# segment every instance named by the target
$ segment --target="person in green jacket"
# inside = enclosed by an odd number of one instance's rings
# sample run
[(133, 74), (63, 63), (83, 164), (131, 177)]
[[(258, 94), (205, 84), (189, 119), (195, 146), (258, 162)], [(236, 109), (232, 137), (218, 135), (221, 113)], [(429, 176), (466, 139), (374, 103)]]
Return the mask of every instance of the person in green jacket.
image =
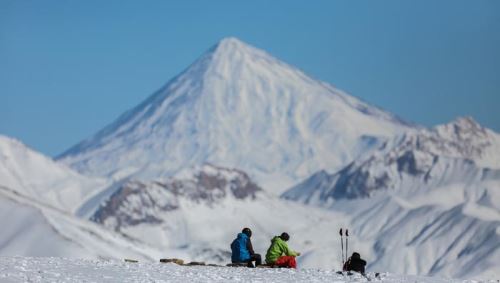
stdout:
[(271, 241), (271, 245), (267, 251), (266, 256), (266, 260), (267, 264), (273, 265), (281, 267), (292, 268), (296, 268), (297, 264), (296, 263), (295, 257), (300, 255), (300, 253), (292, 250), (288, 247), (287, 242), (290, 238), (289, 233), (284, 232), (279, 236), (275, 236)]

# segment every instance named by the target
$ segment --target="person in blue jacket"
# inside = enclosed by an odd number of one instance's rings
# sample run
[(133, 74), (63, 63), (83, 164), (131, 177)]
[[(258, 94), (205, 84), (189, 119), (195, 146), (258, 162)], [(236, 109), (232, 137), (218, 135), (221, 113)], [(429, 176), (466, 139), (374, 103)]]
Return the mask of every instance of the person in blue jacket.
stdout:
[(262, 264), (261, 255), (254, 252), (252, 244), (250, 239), (252, 235), (252, 231), (248, 228), (244, 228), (241, 233), (238, 233), (237, 237), (231, 244), (232, 255), (231, 257), (232, 263), (247, 263), (247, 267), (254, 267), (253, 262), (255, 260), (255, 266), (258, 266)]

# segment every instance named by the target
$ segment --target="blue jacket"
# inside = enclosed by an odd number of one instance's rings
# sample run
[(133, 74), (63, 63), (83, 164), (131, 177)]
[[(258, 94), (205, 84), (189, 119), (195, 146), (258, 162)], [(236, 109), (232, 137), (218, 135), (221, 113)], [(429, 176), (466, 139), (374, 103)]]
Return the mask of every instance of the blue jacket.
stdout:
[(250, 258), (250, 253), (247, 247), (247, 242), (248, 244), (249, 239), (247, 235), (243, 233), (239, 233), (236, 238), (231, 244), (232, 255), (231, 258), (232, 262), (244, 262), (249, 260)]

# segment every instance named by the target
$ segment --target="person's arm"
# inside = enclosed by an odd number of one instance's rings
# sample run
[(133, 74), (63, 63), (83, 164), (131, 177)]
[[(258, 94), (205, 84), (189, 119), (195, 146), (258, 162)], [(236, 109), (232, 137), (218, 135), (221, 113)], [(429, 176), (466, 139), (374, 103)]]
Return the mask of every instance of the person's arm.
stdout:
[(247, 248), (248, 250), (250, 255), (254, 255), (253, 245), (252, 244), (250, 238), (248, 238), (247, 244)]
[(289, 248), (286, 242), (283, 242), (282, 247), (282, 249), (283, 253), (287, 256), (294, 256), (294, 257), (299, 255), (300, 254), (294, 251)]

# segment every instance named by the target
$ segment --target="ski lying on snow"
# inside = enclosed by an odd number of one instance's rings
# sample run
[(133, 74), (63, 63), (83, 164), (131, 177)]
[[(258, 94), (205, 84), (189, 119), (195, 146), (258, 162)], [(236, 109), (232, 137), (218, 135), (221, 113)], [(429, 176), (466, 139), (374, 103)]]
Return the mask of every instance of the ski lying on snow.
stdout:
[(337, 271), (336, 273), (340, 275), (347, 276), (359, 275), (365, 278), (369, 281), (370, 281), (373, 279), (378, 279), (378, 280), (382, 279), (380, 274), (379, 272), (373, 273), (363, 273), (347, 271)]
[[(211, 264), (207, 264), (204, 262), (195, 262), (195, 261), (187, 263), (186, 264), (184, 260), (176, 258), (164, 258), (159, 260), (162, 263), (172, 263), (183, 266), (203, 266), (224, 267), (248, 267), (248, 263), (231, 263), (224, 265)], [(259, 268), (277, 268), (279, 267), (269, 265), (267, 264), (263, 264), (256, 267)], [(126, 261), (128, 261), (127, 258)]]
[(207, 264), (204, 262), (196, 262), (196, 261), (185, 263), (185, 261), (181, 259), (175, 258), (163, 258), (165, 259), (160, 259), (160, 262), (163, 263), (172, 263), (183, 266), (208, 266), (223, 267), (222, 265), (212, 264)]

